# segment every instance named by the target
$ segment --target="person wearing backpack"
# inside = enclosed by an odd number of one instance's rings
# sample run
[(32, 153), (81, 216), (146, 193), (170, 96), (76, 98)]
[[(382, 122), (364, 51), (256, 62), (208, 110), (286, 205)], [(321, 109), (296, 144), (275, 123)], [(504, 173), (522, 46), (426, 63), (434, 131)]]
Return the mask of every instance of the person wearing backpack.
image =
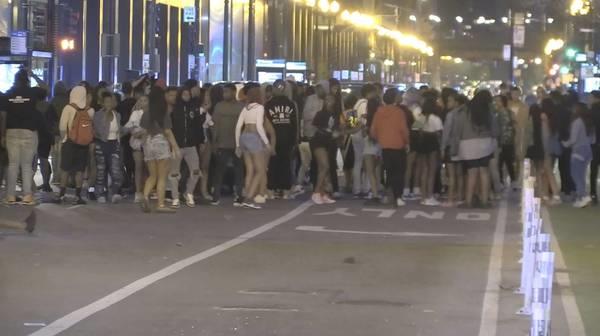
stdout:
[(83, 175), (87, 167), (89, 151), (89, 145), (94, 141), (93, 123), (94, 109), (90, 107), (87, 101), (87, 92), (84, 86), (76, 86), (71, 91), (68, 105), (64, 108), (60, 118), (59, 129), (62, 138), (61, 161), (61, 171), (62, 169), (59, 198), (55, 200), (58, 203), (63, 203), (65, 199), (66, 190), (69, 178), (74, 178), (76, 187), (76, 198), (75, 205), (81, 205), (86, 204), (81, 195), (83, 180)]

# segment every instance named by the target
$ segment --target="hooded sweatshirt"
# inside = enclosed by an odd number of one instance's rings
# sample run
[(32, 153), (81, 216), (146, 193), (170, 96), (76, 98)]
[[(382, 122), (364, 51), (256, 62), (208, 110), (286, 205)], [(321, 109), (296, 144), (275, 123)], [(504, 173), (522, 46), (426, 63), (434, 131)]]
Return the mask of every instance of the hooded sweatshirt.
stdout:
[(69, 98), (68, 91), (66, 86), (63, 81), (58, 81), (54, 86), (54, 95), (50, 102), (54, 110), (58, 114), (58, 118), (60, 121), (61, 114), (64, 108), (69, 102)]
[(222, 101), (217, 104), (214, 109), (213, 118), (214, 125), (212, 130), (213, 142), (219, 149), (228, 149), (232, 150), (236, 148), (235, 133), (236, 125), (243, 107), (242, 103), (235, 101)]
[(68, 137), (68, 132), (71, 128), (77, 109), (82, 110), (86, 110), (93, 120), (94, 114), (94, 109), (87, 106), (87, 93), (85, 87), (81, 86), (77, 86), (72, 89), (69, 99), (69, 104), (65, 106), (62, 112), (59, 125), (59, 128), (62, 139), (62, 143), (65, 143)]

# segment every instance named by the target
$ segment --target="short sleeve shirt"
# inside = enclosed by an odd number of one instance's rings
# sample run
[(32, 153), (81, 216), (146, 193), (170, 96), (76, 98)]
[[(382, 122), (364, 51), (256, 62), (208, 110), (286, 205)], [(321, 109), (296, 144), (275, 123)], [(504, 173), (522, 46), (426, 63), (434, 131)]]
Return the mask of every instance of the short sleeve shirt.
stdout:
[(443, 130), (443, 124), (441, 118), (440, 118), (436, 115), (431, 114), (427, 117), (423, 116), (423, 118), (425, 118), (423, 129), (424, 132), (427, 132), (432, 133), (439, 132)]

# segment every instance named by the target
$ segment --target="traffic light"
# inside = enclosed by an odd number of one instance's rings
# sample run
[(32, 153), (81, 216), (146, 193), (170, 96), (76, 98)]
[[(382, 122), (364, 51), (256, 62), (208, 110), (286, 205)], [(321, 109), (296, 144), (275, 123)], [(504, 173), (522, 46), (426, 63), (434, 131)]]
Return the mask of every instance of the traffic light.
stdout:
[(570, 59), (574, 59), (576, 55), (578, 52), (578, 50), (574, 48), (569, 48), (567, 49), (566, 50), (566, 57)]

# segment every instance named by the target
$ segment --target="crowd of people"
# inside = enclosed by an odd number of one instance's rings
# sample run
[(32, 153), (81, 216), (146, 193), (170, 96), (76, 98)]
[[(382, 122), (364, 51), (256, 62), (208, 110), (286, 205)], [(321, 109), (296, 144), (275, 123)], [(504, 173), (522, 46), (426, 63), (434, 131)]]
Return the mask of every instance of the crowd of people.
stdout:
[[(600, 135), (600, 91), (592, 92), (589, 104), (581, 102), (575, 92), (547, 91), (539, 86), (534, 101), (526, 104), (518, 87), (501, 86), (494, 96), (489, 90), (478, 90), (471, 99), (448, 87), (439, 91), (425, 87), (409, 89), (405, 92), (378, 84), (365, 84), (357, 94), (343, 92), (340, 81), (333, 79), (310, 86), (290, 79), (277, 81), (269, 85), (224, 83), (200, 86), (196, 80), (188, 80), (180, 87), (168, 87), (162, 80), (144, 76), (135, 81), (123, 83), (118, 93), (103, 81), (94, 86), (84, 81), (69, 89), (61, 81), (51, 90), (38, 78), (24, 69), (16, 74), (14, 86), (0, 97), (0, 180), (6, 180), (5, 204), (36, 205), (36, 192), (55, 193), (52, 202), (83, 205), (90, 201), (115, 204), (130, 196), (146, 212), (172, 213), (183, 204), (192, 208), (199, 202), (220, 206), (224, 194), (232, 194), (234, 206), (259, 209), (270, 199), (291, 199), (311, 189), (314, 204), (332, 204), (345, 195), (376, 205), (404, 206), (408, 202), (419, 202), (426, 206), (489, 208), (504, 195), (504, 190), (519, 188), (523, 159), (530, 158), (537, 181), (537, 193), (549, 206), (572, 200), (575, 207), (585, 207), (597, 200), (596, 182), (600, 157), (600, 144), (596, 142), (596, 134)], [(33, 176), (39, 167), (43, 184), (36, 186)], [(590, 187), (588, 192), (587, 171), (590, 166)], [(560, 173), (558, 181), (554, 175), (556, 165)], [(17, 187), (20, 183), (22, 196), (17, 197)], [(31, 87), (31, 78), (39, 85)]]

